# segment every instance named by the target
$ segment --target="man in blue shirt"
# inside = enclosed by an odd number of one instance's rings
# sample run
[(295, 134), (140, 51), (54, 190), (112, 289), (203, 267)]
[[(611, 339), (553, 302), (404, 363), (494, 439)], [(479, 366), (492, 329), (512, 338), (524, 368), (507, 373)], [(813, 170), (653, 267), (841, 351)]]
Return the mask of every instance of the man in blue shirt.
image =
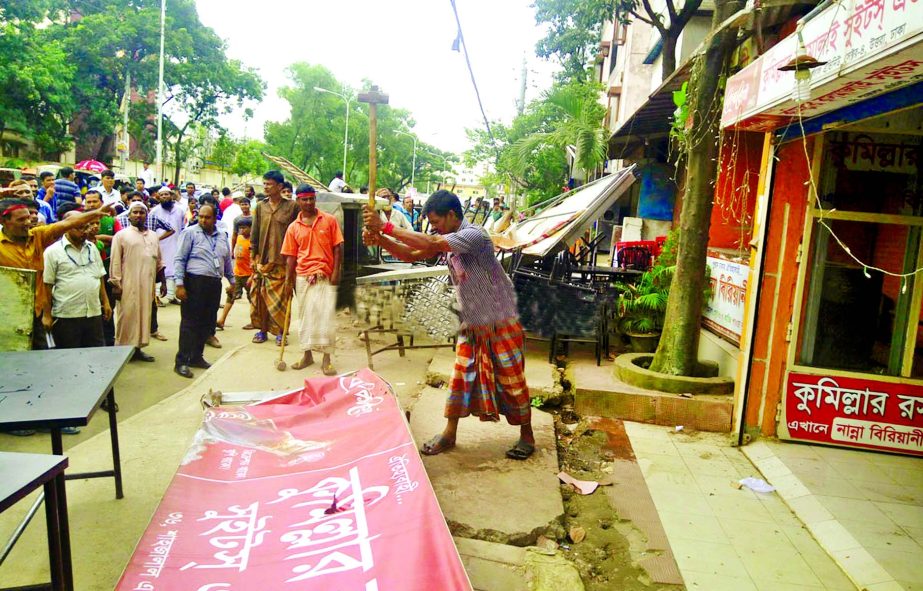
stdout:
[(64, 201), (74, 202), (79, 205), (82, 204), (82, 195), (79, 186), (75, 183), (76, 174), (73, 168), (69, 167), (62, 167), (58, 173), (58, 177), (55, 181), (54, 186), (55, 197), (58, 206)]
[(55, 194), (55, 182), (54, 173), (47, 171), (43, 171), (39, 176), (39, 183), (40, 187), (37, 192), (36, 197), (36, 201), (41, 201), (47, 204), (51, 212), (52, 218), (46, 221), (52, 223), (57, 220), (56, 215), (57, 200)]
[(222, 276), (228, 279), (229, 285), (226, 291), (229, 298), (233, 297), (235, 280), (228, 236), (216, 227), (216, 211), (213, 205), (202, 205), (198, 212), (198, 224), (188, 227), (181, 234), (175, 258), (174, 276), (176, 284), (176, 296), (181, 302), (181, 318), (179, 344), (174, 370), (178, 374), (187, 378), (193, 377), (190, 367), (207, 369), (210, 365), (203, 357), (205, 343), (212, 334), (217, 321), (217, 313), (220, 305)]

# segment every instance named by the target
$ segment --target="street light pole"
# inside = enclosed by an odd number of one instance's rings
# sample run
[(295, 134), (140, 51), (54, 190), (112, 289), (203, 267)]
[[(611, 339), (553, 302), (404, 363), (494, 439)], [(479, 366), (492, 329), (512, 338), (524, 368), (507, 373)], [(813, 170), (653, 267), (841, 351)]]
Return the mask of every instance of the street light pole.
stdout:
[(413, 141), (413, 153), (412, 160), (411, 181), (411, 185), (415, 190), (415, 167), (416, 159), (417, 141), (416, 137), (412, 134), (400, 130), (396, 130), (397, 133), (410, 137)]
[(319, 87), (314, 86), (314, 90), (319, 92), (331, 94), (339, 97), (344, 100), (346, 104), (345, 127), (344, 136), (343, 159), (342, 170), (344, 177), (344, 181), (347, 182), (347, 173), (346, 169), (347, 159), (348, 135), (349, 129), (348, 125), (351, 99), (343, 94)]
[(158, 93), (157, 97), (158, 103), (157, 135), (156, 146), (156, 155), (155, 168), (160, 176), (161, 182), (163, 179), (163, 146), (162, 129), (164, 94), (164, 50), (165, 26), (166, 0), (161, 0), (161, 21), (159, 57), (159, 74)]

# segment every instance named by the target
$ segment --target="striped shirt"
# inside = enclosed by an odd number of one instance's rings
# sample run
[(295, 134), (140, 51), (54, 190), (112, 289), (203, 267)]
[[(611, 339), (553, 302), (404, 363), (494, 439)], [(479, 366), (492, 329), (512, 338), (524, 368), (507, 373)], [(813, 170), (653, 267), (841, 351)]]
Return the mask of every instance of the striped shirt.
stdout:
[(487, 232), (482, 228), (474, 225), (463, 219), (458, 231), (444, 236), (452, 251), (447, 256), (450, 276), (455, 287), (460, 308), (460, 321), (469, 326), (479, 326), (495, 324), (518, 316), (515, 293), (512, 283), (495, 256), (493, 244)]
[[(170, 231), (175, 231), (175, 228), (171, 224), (157, 216), (156, 213), (148, 212), (145, 224), (145, 229), (155, 232), (159, 230)], [(126, 211), (125, 212), (116, 216), (119, 230), (125, 229), (130, 226), (129, 213), (130, 212)]]

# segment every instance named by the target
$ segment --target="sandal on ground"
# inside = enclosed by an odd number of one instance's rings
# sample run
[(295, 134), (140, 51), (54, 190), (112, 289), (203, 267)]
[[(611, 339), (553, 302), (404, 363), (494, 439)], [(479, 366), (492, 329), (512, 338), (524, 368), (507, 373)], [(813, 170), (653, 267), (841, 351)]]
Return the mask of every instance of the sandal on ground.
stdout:
[(455, 441), (444, 439), (441, 434), (435, 436), (421, 446), (420, 452), (430, 456), (439, 454), (449, 450), (455, 447)]
[(293, 370), (298, 370), (306, 368), (314, 364), (314, 360), (310, 361), (312, 362), (304, 363), (302, 358), (300, 360), (296, 362), (291, 366)]
[(322, 367), (322, 371), (325, 376), (333, 376), (337, 375), (337, 371), (332, 364), (331, 365), (327, 365)]
[(535, 445), (521, 440), (505, 453), (507, 458), (517, 460), (526, 460), (535, 452)]
[(242, 330), (255, 330), (258, 328), (251, 323), (248, 323), (242, 327)]
[(254, 336), (252, 340), (253, 343), (257, 343), (257, 344), (266, 342), (267, 338), (267, 337), (266, 333), (262, 331), (258, 331)]
[[(276, 338), (276, 346), (281, 346), (282, 344), (283, 339), (282, 335), (277, 335)], [(289, 342), (286, 336), (285, 340), (285, 344), (288, 345)]]

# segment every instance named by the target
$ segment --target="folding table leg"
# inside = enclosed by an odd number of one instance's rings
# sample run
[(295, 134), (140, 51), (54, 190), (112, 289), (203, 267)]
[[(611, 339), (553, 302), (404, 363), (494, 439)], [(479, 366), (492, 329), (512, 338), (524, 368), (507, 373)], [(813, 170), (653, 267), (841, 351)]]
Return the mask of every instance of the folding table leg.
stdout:
[[(70, 547), (69, 526), (66, 515), (66, 509), (67, 505), (66, 496), (66, 486), (63, 472), (55, 481), (58, 505), (64, 509), (59, 509), (59, 516), (63, 514), (64, 518), (58, 520), (60, 532), (62, 561), (63, 565), (64, 581), (64, 588), (70, 591), (73, 590), (72, 568)], [(61, 428), (51, 428), (52, 453), (55, 455), (63, 455), (63, 444)], [(46, 499), (46, 504), (50, 504), (48, 499)]]
[(108, 405), (109, 425), (112, 452), (114, 476), (117, 500), (123, 498), (122, 472), (121, 472), (119, 442), (118, 437), (115, 395), (113, 386), (110, 390), (107, 396)]
[(365, 330), (363, 333), (363, 341), (364, 341), (367, 354), (368, 366), (369, 370), (373, 370), (373, 364), (371, 347), (369, 331)]
[(68, 591), (74, 591), (71, 550), (70, 545), (68, 511), (65, 488), (65, 476), (63, 470), (56, 479), (61, 491), (57, 500), (56, 506), (58, 514), (58, 526), (60, 531), (61, 541), (62, 566), (63, 570), (65, 587)]
[(61, 534), (58, 517), (59, 513), (57, 493), (57, 478), (44, 483), (44, 490), (49, 564), (51, 579), (51, 588), (56, 591), (64, 590), (63, 564), (61, 542)]

